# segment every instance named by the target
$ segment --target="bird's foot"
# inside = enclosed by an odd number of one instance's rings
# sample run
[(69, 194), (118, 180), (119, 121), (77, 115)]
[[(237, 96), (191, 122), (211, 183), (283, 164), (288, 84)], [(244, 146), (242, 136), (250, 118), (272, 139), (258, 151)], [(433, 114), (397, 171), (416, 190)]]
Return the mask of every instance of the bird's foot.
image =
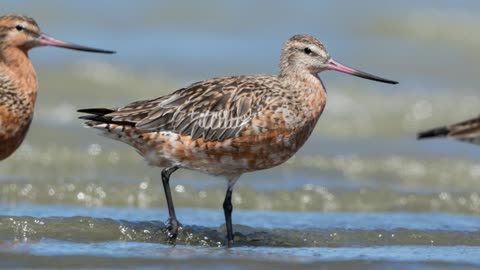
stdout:
[(178, 235), (178, 231), (182, 229), (182, 225), (178, 220), (169, 218), (165, 223), (166, 226), (165, 231), (168, 241), (172, 241), (171, 242), (175, 241)]

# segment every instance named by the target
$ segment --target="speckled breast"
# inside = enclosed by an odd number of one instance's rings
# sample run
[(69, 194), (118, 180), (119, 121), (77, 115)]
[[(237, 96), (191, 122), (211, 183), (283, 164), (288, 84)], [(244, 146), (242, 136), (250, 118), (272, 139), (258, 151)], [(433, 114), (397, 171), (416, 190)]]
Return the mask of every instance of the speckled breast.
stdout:
[(10, 156), (22, 143), (29, 129), (33, 116), (34, 103), (36, 95), (35, 91), (23, 91), (22, 95), (12, 92), (0, 91), (0, 161)]
[(0, 107), (0, 161), (8, 157), (20, 146), (24, 139), (28, 131), (32, 119), (19, 123), (18, 118), (11, 116), (11, 114), (6, 114), (2, 113)]

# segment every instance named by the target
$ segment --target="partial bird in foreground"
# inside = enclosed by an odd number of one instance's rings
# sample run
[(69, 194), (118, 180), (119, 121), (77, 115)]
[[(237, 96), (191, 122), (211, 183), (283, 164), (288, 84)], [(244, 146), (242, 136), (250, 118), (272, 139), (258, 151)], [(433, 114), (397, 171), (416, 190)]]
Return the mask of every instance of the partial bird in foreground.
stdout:
[(475, 118), (464, 121), (446, 126), (436, 128), (424, 131), (418, 133), (418, 139), (424, 139), (442, 137), (452, 138), (458, 140), (475, 144), (480, 144), (480, 116)]
[(102, 53), (114, 53), (111, 51), (101, 50), (68, 43), (55, 39), (41, 32), (37, 23), (30, 17), (18, 15), (6, 15), (0, 17), (0, 160), (7, 158), (21, 145), (27, 133), (33, 117), (34, 107), (38, 88), (36, 74), (28, 56), (28, 51), (33, 48), (43, 46), (53, 46), (84, 51)]
[(231, 246), (234, 240), (231, 217), (233, 207), (231, 202), (233, 187), (243, 173), (271, 168), (284, 162), (297, 152), (311, 134), (325, 106), (327, 95), (323, 84), (318, 75), (322, 71), (335, 70), (371, 80), (393, 84), (398, 82), (385, 79), (342, 65), (331, 58), (323, 43), (309, 35), (295, 35), (284, 43), (281, 54), (279, 75), (257, 75), (224, 77), (205, 80), (178, 90), (168, 95), (149, 100), (137, 101), (122, 107), (86, 109), (78, 111), (89, 114), (80, 118), (88, 120), (86, 126), (102, 130), (104, 136), (121, 141), (134, 147), (150, 165), (162, 167), (162, 179), (170, 217), (167, 223), (168, 235), (170, 241), (176, 239), (178, 230), (181, 226), (176, 217), (169, 185), (169, 179), (172, 173), (181, 168), (199, 171), (210, 175), (226, 177), (228, 186), (223, 205), (227, 231), (227, 245)]

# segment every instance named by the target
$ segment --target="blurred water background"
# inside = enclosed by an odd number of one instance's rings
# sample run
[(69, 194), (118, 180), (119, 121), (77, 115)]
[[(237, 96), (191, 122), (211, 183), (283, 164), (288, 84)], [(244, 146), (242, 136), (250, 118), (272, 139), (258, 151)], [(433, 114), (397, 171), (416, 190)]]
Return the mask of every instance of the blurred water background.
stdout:
[[(476, 1), (249, 1), (63, 1), (57, 0), (33, 1), (15, 0), (2, 3), (2, 13), (21, 13), (33, 16), (45, 32), (60, 39), (118, 51), (114, 56), (87, 54), (53, 48), (36, 49), (29, 54), (36, 67), (40, 86), (35, 118), (27, 140), (16, 154), (0, 164), (0, 267), (11, 269), (39, 268), (96, 269), (104, 268), (247, 269), (474, 269), (480, 268), (480, 147), (447, 140), (415, 141), (415, 134), (419, 130), (466, 119), (479, 113), (480, 95), (478, 85), (480, 2)], [(233, 219), (238, 247), (228, 250), (221, 247), (225, 231), (221, 205), (226, 187), (224, 181), (188, 171), (178, 172), (173, 177), (174, 200), (180, 221), (185, 225), (177, 246), (167, 245), (161, 231), (167, 216), (159, 169), (147, 167), (140, 156), (127, 146), (98, 136), (95, 131), (84, 129), (75, 110), (81, 108), (121, 105), (131, 101), (159, 96), (196, 81), (217, 76), (278, 72), (279, 49), (286, 39), (297, 33), (307, 33), (318, 37), (326, 43), (332, 56), (341, 62), (371, 73), (400, 81), (399, 86), (391, 86), (332, 72), (320, 74), (330, 94), (326, 109), (313, 135), (302, 150), (291, 160), (278, 168), (244, 175), (235, 190)]]

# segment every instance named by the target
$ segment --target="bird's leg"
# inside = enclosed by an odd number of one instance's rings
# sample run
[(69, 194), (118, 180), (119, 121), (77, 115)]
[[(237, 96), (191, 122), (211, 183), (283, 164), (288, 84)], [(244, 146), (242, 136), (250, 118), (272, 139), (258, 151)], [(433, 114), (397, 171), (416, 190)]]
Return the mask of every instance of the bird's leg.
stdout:
[(228, 186), (223, 206), (225, 217), (227, 233), (227, 240), (226, 238), (227, 243), (227, 247), (232, 247), (234, 239), (232, 223), (232, 217), (231, 217), (233, 209), (233, 206), (231, 201), (232, 197), (232, 193), (234, 185), (239, 176), (235, 176), (228, 179)]
[(170, 187), (169, 182), (171, 174), (176, 171), (180, 167), (176, 166), (173, 166), (168, 168), (163, 169), (161, 174), (162, 176), (162, 180), (168, 209), (169, 213), (169, 218), (167, 222), (167, 235), (169, 240), (173, 240), (177, 239), (178, 229), (183, 226), (177, 220), (174, 208)]
[(227, 190), (223, 206), (225, 216), (227, 233), (227, 246), (230, 247), (233, 245), (233, 232), (231, 216), (233, 209), (232, 202), (231, 204), (232, 189), (229, 187)]

